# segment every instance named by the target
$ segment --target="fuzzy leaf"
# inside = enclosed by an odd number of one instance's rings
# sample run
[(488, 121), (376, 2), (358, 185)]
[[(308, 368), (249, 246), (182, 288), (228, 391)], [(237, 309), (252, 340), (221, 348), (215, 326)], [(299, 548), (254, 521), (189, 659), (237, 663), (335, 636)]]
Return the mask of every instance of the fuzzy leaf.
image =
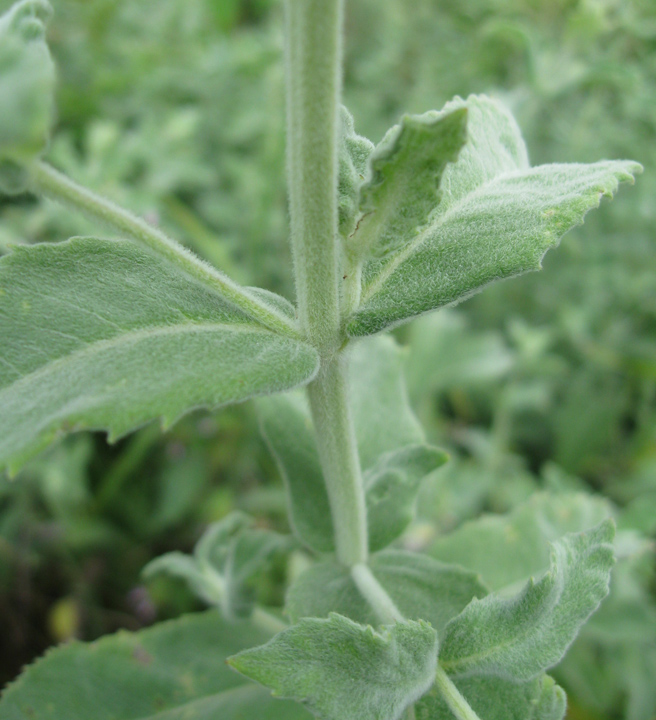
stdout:
[(47, 146), (53, 108), (53, 98), (55, 77), (54, 66), (45, 39), (45, 25), (53, 12), (47, 0), (22, 0), (0, 18), (0, 122), (0, 191), (12, 194), (26, 190), (28, 173), (24, 166), (30, 163), (43, 153)]
[(549, 544), (569, 532), (578, 532), (592, 528), (611, 516), (611, 509), (607, 500), (581, 493), (546, 494), (539, 493), (507, 515), (489, 515), (480, 517), (464, 524), (452, 533), (438, 538), (430, 549), (430, 555), (443, 562), (455, 563), (479, 573), (494, 591), (525, 580), (530, 576), (543, 572), (549, 565)]
[(245, 651), (228, 660), (231, 666), (273, 690), (274, 696), (295, 699), (303, 703), (318, 717), (328, 720), (397, 720), (408, 706), (419, 698), (430, 688), (435, 675), (438, 644), (436, 631), (426, 623), (410, 621), (387, 627), (380, 633), (333, 613), (329, 619), (306, 619), (279, 634), (264, 646)]
[(150, 562), (144, 569), (144, 576), (150, 577), (158, 573), (167, 573), (185, 580), (193, 591), (204, 601), (220, 608), (227, 619), (249, 616), (252, 610), (254, 599), (250, 581), (266, 564), (272, 556), (287, 545), (287, 538), (273, 532), (254, 528), (252, 519), (240, 512), (233, 512), (224, 519), (209, 526), (196, 545), (192, 557), (176, 551), (168, 553)]
[(405, 115), (399, 124), (389, 130), (370, 158), (370, 175), (361, 188), (361, 217), (357, 230), (349, 242), (347, 251), (360, 258), (370, 254), (382, 257), (407, 245), (417, 235), (418, 229), (426, 223), (431, 212), (439, 202), (438, 185), (447, 163), (455, 161), (466, 140), (467, 109), (461, 108), (449, 113), (428, 112), (422, 115)]
[(214, 407), (306, 383), (315, 373), (319, 358), (310, 346), (269, 333), (223, 300), (219, 294), (187, 276), (173, 264), (130, 241), (78, 238), (62, 243), (18, 247), (0, 259), (0, 403), (0, 464), (13, 470), (66, 432), (88, 429), (105, 429), (113, 440), (158, 417), (168, 427), (183, 414), (197, 407)]
[(309, 411), (304, 397), (297, 394), (288, 394), (259, 399), (257, 403), (260, 419), (261, 432), (278, 466), (287, 490), (290, 521), (296, 536), (309, 547), (317, 552), (328, 553), (334, 551), (334, 535), (328, 497), (324, 482)]
[(363, 470), (368, 471), (387, 453), (425, 442), (424, 431), (413, 412), (408, 400), (404, 376), (404, 362), (407, 351), (402, 348), (390, 337), (380, 337), (375, 342), (359, 343), (354, 347), (351, 356), (350, 396), (358, 448)]
[(449, 457), (442, 451), (429, 445), (411, 445), (381, 456), (376, 464), (365, 472), (363, 477), (366, 495), (369, 532), (369, 547), (373, 551), (386, 547), (399, 537), (415, 517), (415, 502), (419, 486), (423, 478), (445, 463)]
[[(397, 550), (386, 550), (372, 556), (369, 563), (371, 572), (385, 590), (403, 616), (412, 620), (424, 620), (431, 623), (440, 636), (446, 623), (459, 614), (474, 597), (483, 598), (488, 592), (478, 576), (461, 568), (440, 563), (425, 555)], [(332, 612), (337, 612), (357, 622), (376, 626), (380, 624), (377, 616), (357, 589), (348, 568), (334, 562), (323, 562), (313, 566), (298, 577), (289, 590), (286, 609), (292, 620), (296, 621), (303, 617), (326, 617)]]
[(4, 720), (160, 720), (210, 720), (236, 718), (243, 720), (307, 720), (311, 716), (296, 703), (275, 701), (264, 691), (228, 669), (225, 663), (227, 657), (246, 647), (266, 641), (266, 635), (248, 623), (225, 623), (215, 611), (182, 617), (136, 633), (120, 632), (88, 644), (74, 642), (49, 651), (45, 657), (28, 667), (18, 680), (5, 690), (0, 701), (0, 716)]
[(353, 118), (345, 106), (341, 106), (341, 143), (339, 149), (338, 199), (339, 229), (342, 236), (347, 237), (354, 231), (358, 214), (360, 194), (360, 188), (368, 171), (368, 160), (375, 146), (367, 138), (357, 135), (355, 131)]
[[(564, 692), (549, 676), (543, 675), (530, 681), (520, 684), (498, 678), (475, 677), (458, 679), (456, 683), (459, 690), (479, 717), (484, 720), (562, 720), (566, 710), (566, 697)], [(415, 710), (417, 720), (454, 720), (454, 716), (439, 692), (435, 687), (417, 703)]]
[(642, 169), (637, 163), (626, 161), (604, 161), (592, 164), (555, 164), (530, 168), (524, 143), (514, 120), (499, 103), (483, 96), (471, 96), (467, 101), (457, 98), (446, 105), (442, 114), (466, 108), (468, 112), (468, 140), (456, 162), (447, 166), (442, 176), (439, 202), (425, 228), (409, 243), (379, 259), (373, 259), (364, 267), (361, 305), (348, 322), (348, 332), (353, 336), (373, 334), (431, 310), (463, 300), (489, 283), (540, 268), (541, 259), (548, 249), (555, 246), (564, 233), (582, 222), (586, 213), (599, 205), (602, 196), (612, 196), (620, 182), (630, 181)]
[(506, 598), (495, 594), (473, 602), (446, 626), (439, 663), (452, 676), (493, 675), (513, 681), (529, 680), (559, 662), (587, 619), (597, 608), (608, 592), (611, 568), (614, 561), (612, 545), (614, 526), (612, 521), (606, 521), (588, 532), (568, 535), (552, 545), (551, 569), (537, 581), (531, 580), (517, 596)]
[[(423, 432), (408, 403), (402, 375), (403, 353), (391, 338), (379, 338), (374, 341), (357, 345), (352, 354), (350, 382), (350, 397), (359, 452), (366, 481), (370, 547), (374, 551), (388, 544), (401, 534), (413, 517), (417, 490), (424, 476), (444, 463), (447, 457), (442, 451), (424, 444)], [(292, 524), (296, 533), (303, 542), (318, 552), (332, 552), (335, 546), (328, 501), (309, 413), (304, 398), (292, 395), (266, 398), (258, 401), (262, 432), (276, 460), (287, 486)]]

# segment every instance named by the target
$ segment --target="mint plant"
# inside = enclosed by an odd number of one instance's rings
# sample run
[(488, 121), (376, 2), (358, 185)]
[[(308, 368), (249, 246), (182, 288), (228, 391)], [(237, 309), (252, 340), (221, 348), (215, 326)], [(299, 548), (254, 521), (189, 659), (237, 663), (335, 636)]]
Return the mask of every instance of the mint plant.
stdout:
[[(555, 666), (608, 591), (613, 555), (613, 523), (597, 517), (554, 542), (547, 571), (500, 593), (491, 592), (478, 574), (423, 554), (392, 547), (411, 522), (420, 482), (447, 460), (443, 451), (429, 445), (408, 403), (403, 383), (401, 351), (387, 331), (422, 314), (462, 301), (492, 282), (539, 269), (544, 252), (641, 168), (630, 160), (531, 167), (520, 131), (507, 109), (485, 95), (454, 99), (441, 110), (404, 118), (376, 145), (356, 134), (353, 118), (341, 104), (342, 0), (286, 0), (286, 58), (289, 200), (297, 305), (264, 289), (243, 287), (196, 257), (158, 229), (77, 184), (44, 162), (55, 75), (44, 37), (50, 7), (45, 0), (21, 0), (0, 21), (0, 93), (4, 110), (0, 128), (0, 182), (7, 194), (31, 189), (98, 220), (117, 235), (17, 247), (0, 259), (0, 466), (12, 473), (65, 433), (101, 428), (114, 440), (156, 419), (166, 428), (190, 410), (258, 398), (262, 430), (286, 483), (295, 541), (257, 529), (239, 514), (209, 528), (191, 557), (175, 552), (150, 563), (145, 573), (165, 572), (183, 577), (203, 600), (219, 609), (130, 635), (119, 634), (89, 646), (74, 644), (54, 651), (26, 671), (1, 699), (2, 718), (304, 718), (310, 713), (328, 720), (563, 718), (565, 694), (545, 672)], [(284, 619), (257, 604), (251, 583), (273, 554), (287, 551), (296, 541), (316, 559), (289, 587)]]

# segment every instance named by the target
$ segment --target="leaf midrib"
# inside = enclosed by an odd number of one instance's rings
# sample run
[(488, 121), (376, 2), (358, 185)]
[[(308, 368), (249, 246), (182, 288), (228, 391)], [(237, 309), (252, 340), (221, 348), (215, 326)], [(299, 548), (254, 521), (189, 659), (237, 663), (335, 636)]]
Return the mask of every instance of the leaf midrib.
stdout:
[(123, 344), (135, 344), (152, 337), (190, 333), (207, 333), (225, 331), (259, 334), (279, 338), (277, 334), (263, 327), (254, 327), (239, 323), (210, 323), (206, 324), (198, 323), (187, 325), (170, 325), (150, 327), (126, 332), (107, 339), (87, 343), (81, 348), (47, 362), (32, 371), (24, 374), (18, 379), (0, 387), (0, 396), (10, 389), (14, 389), (18, 386), (33, 381), (41, 375), (45, 375), (54, 372), (58, 368), (85, 355), (92, 356), (117, 347)]
[[(414, 241), (410, 242), (402, 249), (385, 265), (372, 283), (367, 286), (362, 294), (361, 307), (378, 292), (380, 288), (396, 270), (407, 259), (425, 242), (429, 233), (442, 226), (450, 217), (454, 213), (467, 203), (472, 197), (479, 194), (491, 185), (501, 180), (526, 174), (527, 169), (519, 169), (502, 173), (479, 185), (472, 191), (466, 194), (459, 200), (454, 203), (441, 215), (418, 234)], [(529, 172), (534, 168), (528, 168)]]
[[(493, 654), (512, 645), (525, 640), (535, 628), (535, 622), (528, 624), (525, 630), (515, 634), (510, 638), (505, 641), (499, 642), (487, 649), (479, 652), (464, 656), (452, 661), (440, 662), (443, 669), (452, 673), (457, 671), (458, 667), (464, 663), (470, 663), (488, 659)], [(548, 593), (545, 599), (552, 595), (553, 591), (560, 587), (560, 591), (550, 604), (550, 615), (553, 615), (554, 608), (561, 598), (564, 590), (564, 582), (559, 583), (553, 573), (549, 572), (539, 582), (546, 581), (550, 579), (553, 584), (552, 588)], [(532, 589), (536, 588), (535, 584)]]

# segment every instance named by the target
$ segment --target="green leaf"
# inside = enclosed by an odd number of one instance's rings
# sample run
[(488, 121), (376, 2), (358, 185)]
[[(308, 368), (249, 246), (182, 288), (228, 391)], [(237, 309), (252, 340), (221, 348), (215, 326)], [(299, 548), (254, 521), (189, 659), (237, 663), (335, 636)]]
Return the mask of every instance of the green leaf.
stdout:
[(615, 526), (609, 519), (589, 532), (568, 535), (552, 545), (551, 568), (538, 582), (531, 579), (520, 593), (510, 599), (495, 594), (473, 602), (446, 626), (439, 663), (452, 676), (492, 675), (514, 681), (528, 680), (559, 662), (587, 619), (597, 608), (608, 592), (611, 568), (614, 562), (612, 544)]
[(415, 502), (420, 484), (423, 478), (445, 463), (448, 457), (442, 450), (426, 445), (411, 445), (404, 448), (382, 455), (374, 466), (366, 471), (363, 478), (366, 495), (369, 532), (369, 547), (373, 551), (386, 547), (402, 534), (415, 517)]
[[(403, 551), (387, 550), (372, 556), (369, 563), (371, 572), (387, 593), (403, 616), (412, 620), (423, 620), (431, 623), (440, 636), (447, 622), (462, 612), (474, 597), (483, 598), (488, 592), (478, 576), (461, 568), (440, 563), (425, 555)], [(358, 590), (348, 568), (334, 562), (322, 562), (312, 567), (299, 576), (290, 588), (287, 599), (286, 611), (294, 622), (304, 617), (326, 617), (332, 612), (337, 612), (357, 622), (376, 626), (380, 624), (376, 614)]]
[(243, 720), (304, 720), (310, 717), (298, 704), (271, 700), (268, 694), (229, 670), (225, 659), (243, 648), (266, 641), (266, 635), (248, 623), (225, 623), (215, 611), (185, 617), (135, 633), (120, 632), (88, 644), (73, 642), (48, 652), (44, 658), (29, 666), (19, 679), (5, 690), (0, 703), (0, 716), (5, 720), (160, 720), (210, 720), (236, 718)]
[(611, 516), (611, 507), (605, 499), (581, 493), (569, 493), (557, 494), (539, 493), (507, 515), (486, 515), (464, 524), (454, 532), (437, 539), (429, 551), (432, 556), (444, 562), (457, 564), (479, 573), (494, 591), (527, 579), (531, 575), (543, 572), (549, 565), (549, 544), (569, 532), (578, 532), (592, 528)]
[(196, 545), (193, 557), (179, 552), (168, 553), (150, 562), (143, 570), (146, 578), (162, 572), (179, 577), (187, 582), (192, 590), (204, 601), (220, 608), (227, 619), (249, 616), (253, 608), (254, 594), (250, 582), (262, 569), (273, 555), (283, 549), (288, 543), (288, 539), (274, 532), (254, 528), (252, 519), (240, 512), (233, 512), (224, 519), (209, 526)]
[(359, 453), (363, 469), (367, 471), (386, 453), (426, 442), (424, 432), (408, 401), (404, 375), (404, 363), (407, 351), (403, 349), (390, 337), (382, 337), (373, 342), (359, 343), (354, 347), (350, 357), (351, 363), (350, 382), (351, 404)]
[(449, 113), (428, 112), (422, 115), (405, 115), (399, 124), (389, 130), (370, 158), (370, 175), (360, 190), (361, 198), (360, 211), (362, 215), (356, 232), (350, 240), (347, 251), (361, 259), (370, 254), (381, 257), (408, 245), (417, 234), (419, 228), (427, 222), (430, 214), (439, 201), (437, 188), (447, 163), (455, 161), (466, 140), (467, 109), (461, 108)]
[(373, 334), (431, 310), (463, 300), (493, 281), (539, 269), (542, 257), (571, 228), (582, 223), (586, 213), (599, 205), (602, 196), (612, 196), (620, 182), (630, 181), (642, 169), (637, 163), (626, 161), (604, 161), (592, 164), (555, 164), (530, 168), (524, 143), (514, 120), (499, 103), (483, 96), (472, 96), (465, 101), (457, 98), (445, 106), (443, 114), (466, 108), (468, 112), (468, 140), (456, 162), (447, 166), (442, 176), (439, 201), (425, 228), (409, 242), (382, 258), (372, 259), (364, 267), (361, 305), (348, 322), (348, 332), (352, 337)]
[(47, 145), (52, 116), (55, 75), (54, 66), (45, 39), (45, 25), (53, 12), (47, 0), (22, 0), (0, 18), (0, 105), (2, 109), (0, 116), (0, 191), (12, 194), (26, 190), (28, 180), (28, 172), (24, 166), (30, 163), (43, 153)]
[(228, 660), (232, 667), (272, 689), (275, 696), (295, 699), (303, 703), (316, 715), (324, 720), (397, 720), (408, 706), (422, 696), (431, 686), (435, 675), (438, 644), (436, 631), (424, 622), (402, 622), (386, 628), (380, 633), (333, 613), (329, 619), (306, 619), (279, 634), (264, 646), (243, 652)]
[(258, 399), (257, 404), (260, 417), (261, 432), (279, 468), (287, 489), (290, 521), (294, 532), (300, 540), (315, 551), (326, 553), (334, 551), (334, 536), (329, 504), (308, 407), (304, 397), (295, 393)]
[(340, 110), (341, 124), (341, 142), (339, 148), (338, 202), (339, 224), (340, 233), (345, 239), (354, 231), (359, 210), (360, 188), (368, 171), (368, 160), (375, 146), (369, 140), (355, 133), (353, 118), (345, 106), (341, 106)]
[(0, 468), (7, 466), (13, 471), (63, 433), (86, 429), (105, 429), (113, 440), (158, 417), (166, 427), (192, 409), (242, 401), (252, 396), (279, 391), (310, 381), (319, 363), (316, 352), (305, 344), (278, 336), (256, 324), (215, 292), (188, 276), (173, 264), (130, 241), (78, 238), (62, 243), (18, 247), (0, 259), (0, 402)]
[[(350, 384), (350, 397), (360, 458), (366, 483), (370, 549), (374, 551), (387, 545), (399, 536), (413, 518), (417, 491), (422, 478), (443, 464), (447, 457), (442, 451), (424, 444), (423, 432), (408, 403), (402, 374), (403, 352), (391, 338), (379, 338), (354, 347), (351, 359)], [(292, 525), (301, 541), (318, 552), (333, 552), (334, 538), (328, 500), (308, 409), (304, 398), (290, 394), (258, 400), (263, 435), (276, 460), (287, 487)]]
[[(520, 684), (498, 678), (475, 677), (458, 679), (456, 683), (458, 689), (478, 716), (483, 720), (562, 720), (566, 710), (566, 697), (564, 692), (549, 676), (543, 675), (530, 681)], [(415, 706), (416, 720), (454, 720), (454, 716), (437, 689), (433, 688), (430, 693), (426, 694)]]

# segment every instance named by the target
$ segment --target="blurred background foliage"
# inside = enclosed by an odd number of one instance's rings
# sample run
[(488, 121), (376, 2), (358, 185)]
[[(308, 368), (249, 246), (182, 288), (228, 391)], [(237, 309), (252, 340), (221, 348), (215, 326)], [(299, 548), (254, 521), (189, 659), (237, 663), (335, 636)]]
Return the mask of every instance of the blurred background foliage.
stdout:
[[(462, 305), (422, 319), (396, 333), (406, 346), (409, 395), (432, 441), (449, 449), (453, 460), (424, 484), (420, 517), (403, 541), (408, 547), (433, 548), (486, 512), (497, 514), (502, 537), (545, 521), (539, 498), (576, 493), (613, 511), (622, 531), (613, 592), (555, 673), (571, 697), (568, 718), (652, 720), (656, 715), (656, 579), (653, 547), (656, 525), (656, 8), (653, 0), (347, 0), (345, 101), (354, 115), (358, 132), (377, 142), (402, 113), (439, 108), (456, 93), (491, 92), (511, 106), (524, 133), (533, 164), (631, 157), (644, 163), (645, 175), (565, 238), (561, 249), (546, 256), (544, 272), (490, 288)], [(74, 178), (167, 228), (195, 251), (245, 283), (258, 284), (292, 297), (284, 175), (284, 118), (281, 2), (272, 0), (55, 0), (56, 17), (49, 36), (59, 71), (58, 120), (48, 159)], [(188, 550), (208, 523), (239, 507), (257, 516), (262, 525), (285, 530), (285, 499), (277, 472), (259, 437), (254, 411), (248, 404), (187, 418), (165, 436), (151, 426), (111, 447), (101, 436), (74, 436), (31, 465), (16, 482), (0, 479), (0, 685), (51, 644), (73, 637), (92, 639), (120, 627), (137, 628), (199, 607), (184, 587), (162, 577), (144, 585), (139, 571), (152, 558), (171, 549)], [(0, 254), (12, 243), (51, 241), (103, 231), (53, 204), (27, 196), (0, 203)], [(303, 559), (300, 555), (263, 577), (257, 592), (272, 605), (281, 604), (286, 578)], [(503, 567), (503, 544), (489, 564)], [(550, 509), (566, 524), (566, 510)]]

